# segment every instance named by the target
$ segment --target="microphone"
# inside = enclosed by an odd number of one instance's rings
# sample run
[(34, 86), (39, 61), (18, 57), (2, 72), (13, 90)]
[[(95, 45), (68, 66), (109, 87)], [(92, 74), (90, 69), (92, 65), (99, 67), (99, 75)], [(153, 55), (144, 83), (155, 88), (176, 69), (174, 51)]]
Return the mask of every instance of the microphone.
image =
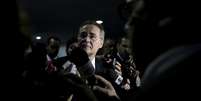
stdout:
[(86, 76), (86, 78), (95, 74), (95, 70), (87, 54), (83, 49), (79, 48), (74, 48), (76, 49), (72, 50), (71, 54), (69, 56), (69, 60), (75, 64), (76, 66), (76, 67), (80, 73), (81, 76), (85, 78)]
[(112, 69), (109, 69), (108, 72), (110, 79), (112, 79), (112, 81), (113, 81), (118, 85), (120, 85), (122, 83), (123, 79), (123, 77), (117, 73), (117, 72)]

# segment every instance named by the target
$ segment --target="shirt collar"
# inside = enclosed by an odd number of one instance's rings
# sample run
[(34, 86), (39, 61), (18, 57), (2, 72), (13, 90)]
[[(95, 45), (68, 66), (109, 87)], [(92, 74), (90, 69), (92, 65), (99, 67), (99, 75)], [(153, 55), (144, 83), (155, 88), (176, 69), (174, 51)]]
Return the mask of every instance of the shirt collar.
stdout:
[(91, 61), (92, 64), (95, 70), (95, 59), (94, 57)]
[(52, 60), (47, 53), (46, 58), (47, 56), (47, 61), (52, 61)]

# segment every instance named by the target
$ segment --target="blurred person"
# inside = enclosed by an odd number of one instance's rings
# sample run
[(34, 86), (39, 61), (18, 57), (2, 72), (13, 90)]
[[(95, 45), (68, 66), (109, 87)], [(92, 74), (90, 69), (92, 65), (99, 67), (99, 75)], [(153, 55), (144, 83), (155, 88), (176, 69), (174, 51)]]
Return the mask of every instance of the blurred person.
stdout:
[(134, 40), (132, 41), (137, 60), (137, 63), (145, 68), (145, 72), (142, 78), (142, 84), (140, 90), (137, 94), (137, 96), (133, 96), (130, 100), (142, 101), (147, 100), (153, 100), (157, 101), (166, 100), (178, 100), (185, 99), (194, 100), (200, 99), (199, 93), (196, 92), (200, 90), (200, 84), (199, 71), (198, 67), (201, 66), (199, 62), (201, 58), (201, 38), (196, 34), (200, 32), (199, 23), (200, 25), (200, 16), (198, 13), (200, 8), (199, 3), (195, 0), (191, 1), (167, 0), (134, 0), (135, 2), (132, 9), (132, 13), (130, 16), (126, 26), (129, 35)]
[(47, 56), (46, 54), (48, 66), (46, 68), (47, 72), (51, 73), (57, 71), (57, 67), (55, 66), (53, 62), (57, 57), (56, 57), (58, 54), (60, 47), (61, 42), (60, 39), (54, 36), (50, 36), (49, 38), (48, 36), (47, 43), (47, 49), (46, 47), (47, 51)]
[(54, 59), (55, 59), (59, 51), (60, 46), (61, 42), (60, 39), (54, 36), (50, 36), (47, 40), (47, 53), (49, 58), (53, 60)]
[[(2, 68), (2, 77), (3, 75), (2, 82), (2, 93), (3, 93), (1, 101), (2, 100), (14, 100), (19, 99), (19, 100), (23, 99), (22, 93), (23, 95), (24, 93), (22, 89), (22, 91), (23, 92), (19, 92), (22, 88), (23, 89), (22, 76), (21, 75), (24, 69), (23, 66), (24, 60), (23, 62), (25, 51), (29, 46), (30, 44), (30, 36), (28, 31), (22, 30), (22, 29), (26, 27), (27, 29), (29, 28), (29, 24), (26, 24), (30, 21), (24, 19), (29, 17), (28, 16), (22, 6), (22, 5), (19, 4), (19, 2), (13, 1), (11, 2), (4, 2), (3, 5), (5, 5), (9, 7), (11, 9), (1, 9), (8, 14), (3, 15), (1, 20), (3, 25), (2, 29), (3, 33), (4, 31), (10, 34), (3, 34), (2, 37), (9, 39), (5, 42), (3, 39), (2, 44), (3, 50), (1, 55), (3, 59), (2, 66), (4, 66), (7, 68)], [(22, 18), (22, 12), (24, 16)]]
[(70, 56), (72, 51), (78, 47), (77, 40), (77, 38), (75, 37), (73, 37), (67, 41), (66, 44), (66, 52), (67, 56), (62, 57), (58, 58), (54, 61), (54, 64), (60, 69), (61, 69), (62, 72), (73, 73), (73, 74), (77, 74), (79, 75), (78, 71), (77, 70), (76, 65), (69, 60), (69, 56)]
[[(132, 54), (131, 51), (130, 40), (128, 38), (124, 37), (123, 36), (117, 44), (117, 54), (122, 61), (118, 61), (121, 63), (119, 64), (122, 64), (120, 71), (122, 72), (123, 77), (127, 78), (127, 80), (128, 78), (130, 82), (131, 80), (131, 84), (132, 88), (139, 87), (140, 85), (139, 69), (138, 71), (135, 63), (135, 59), (134, 59)], [(126, 66), (130, 66), (131, 67), (126, 67)]]
[[(200, 20), (199, 17), (196, 12), (197, 12), (199, 7), (193, 2), (189, 3), (186, 1), (182, 2), (178, 0), (174, 1), (164, 1), (164, 2), (157, 0), (152, 1), (148, 0), (131, 0), (133, 1), (132, 5), (133, 5), (132, 11), (125, 27), (127, 30), (132, 41), (133, 51), (135, 51), (137, 60), (136, 61), (137, 65), (141, 66), (140, 67), (145, 69), (148, 64), (154, 59), (162, 53), (171, 48), (177, 47), (177, 46), (185, 44), (190, 44), (199, 42), (199, 38), (198, 34), (194, 34), (199, 32), (198, 28), (194, 25), (199, 24)], [(177, 6), (181, 4), (181, 8)], [(189, 33), (187, 34), (182, 34), (184, 33)], [(171, 3), (174, 2), (173, 4)], [(193, 25), (191, 26), (188, 25)]]
[(73, 37), (67, 41), (66, 46), (66, 54), (69, 55), (71, 55), (69, 54), (73, 51), (72, 50), (78, 47), (77, 38), (75, 37)]
[(117, 75), (117, 80), (113, 80), (112, 82), (115, 88), (116, 90), (117, 88), (117, 93), (119, 94), (121, 99), (123, 100), (127, 100), (129, 98), (126, 96), (136, 93), (141, 84), (139, 73), (140, 73), (135, 64), (135, 60), (134, 60), (132, 55), (131, 52), (130, 48), (130, 44), (129, 40), (125, 37), (123, 37), (118, 40), (114, 49), (109, 52), (104, 56), (106, 61), (106, 65), (108, 68), (112, 68), (113, 72), (110, 72)]
[(103, 47), (98, 51), (97, 55), (99, 56), (103, 56), (110, 51), (114, 49), (115, 45), (115, 41), (111, 39), (105, 39)]

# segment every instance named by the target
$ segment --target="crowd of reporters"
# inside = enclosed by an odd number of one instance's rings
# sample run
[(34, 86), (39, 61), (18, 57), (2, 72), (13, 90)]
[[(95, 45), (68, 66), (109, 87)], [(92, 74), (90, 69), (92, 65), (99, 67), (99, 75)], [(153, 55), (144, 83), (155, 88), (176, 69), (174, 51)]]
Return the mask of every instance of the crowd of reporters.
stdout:
[[(197, 98), (197, 94), (191, 90), (196, 88), (199, 80), (198, 72), (196, 67), (200, 66), (199, 60), (200, 60), (200, 39), (193, 34), (194, 30), (199, 31), (193, 24), (200, 19), (192, 19), (192, 15), (186, 15), (186, 17), (184, 12), (176, 13), (182, 9), (177, 9), (176, 4), (181, 4), (178, 1), (171, 5), (171, 1), (165, 1), (172, 6), (170, 10), (165, 5), (163, 8), (164, 3), (157, 0), (152, 1), (146, 0), (140, 0), (135, 2), (134, 9), (131, 13), (127, 28), (130, 29), (128, 33), (140, 35), (138, 38), (142, 38), (143, 33), (151, 33), (160, 36), (167, 35), (167, 38), (173, 38), (169, 41), (162, 38), (158, 41), (164, 45), (161, 51), (159, 45), (156, 41), (153, 45), (149, 38), (157, 39), (158, 38), (150, 36), (145, 38), (151, 43), (144, 43), (140, 39), (141, 44), (146, 46), (141, 46), (135, 50), (139, 49), (136, 54), (139, 63), (150, 63), (145, 72), (142, 79), (142, 84), (141, 84), (139, 68), (135, 63), (135, 58), (130, 51), (134, 51), (135, 49), (130, 50), (125, 42), (128, 38), (123, 38), (112, 45), (109, 45), (109, 48), (104, 49), (103, 41), (108, 41), (101, 36), (95, 36), (89, 31), (96, 29), (95, 34), (97, 30), (103, 34), (99, 25), (91, 23), (81, 25), (76, 38), (71, 42), (67, 44), (67, 56), (59, 58), (55, 58), (58, 52), (60, 45), (60, 39), (51, 36), (48, 40), (47, 45), (40, 43), (31, 43), (32, 52), (24, 54), (24, 63), (20, 70), (18, 70), (17, 85), (21, 90), (18, 97), (22, 100), (39, 100), (62, 101), (70, 100), (75, 101), (84, 100), (88, 101), (105, 100), (117, 101), (122, 100), (134, 100), (139, 101), (148, 98), (158, 100), (162, 100), (157, 96), (160, 96), (169, 100), (176, 98), (180, 99), (181, 97), (192, 98)], [(171, 32), (183, 32), (187, 31), (190, 32), (193, 30), (191, 37), (181, 36), (182, 35), (168, 37)], [(182, 23), (183, 19), (179, 17), (183, 17), (188, 21), (186, 26)], [(135, 41), (137, 40), (128, 40), (135, 45), (132, 46), (137, 48)], [(95, 47), (98, 49), (92, 50), (95, 54), (90, 53), (89, 49)], [(166, 12), (161, 14), (157, 7), (162, 9)], [(103, 47), (103, 51), (97, 54), (98, 50)], [(181, 8), (186, 8), (186, 3), (185, 1)], [(89, 43), (91, 39), (95, 43)], [(188, 8), (195, 11), (198, 9)], [(161, 4), (161, 5), (154, 4), (157, 2)], [(155, 56), (159, 57), (154, 61)], [(158, 55), (166, 51), (163, 55)], [(177, 47), (180, 45), (184, 45), (185, 46)], [(92, 44), (96, 44), (93, 46), (89, 46)], [(144, 48), (140, 50), (141, 47), (146, 47)], [(173, 48), (172, 50), (168, 51), (167, 50)], [(73, 46), (70, 45), (74, 42)], [(131, 35), (133, 39), (136, 39)], [(196, 82), (190, 82), (191, 80)]]

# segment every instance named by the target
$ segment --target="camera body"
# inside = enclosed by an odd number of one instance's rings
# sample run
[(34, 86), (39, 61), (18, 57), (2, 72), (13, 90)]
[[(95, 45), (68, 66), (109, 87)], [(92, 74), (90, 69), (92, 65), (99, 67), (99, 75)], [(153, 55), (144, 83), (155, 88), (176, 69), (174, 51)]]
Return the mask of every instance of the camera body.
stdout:
[[(121, 85), (125, 83), (126, 81), (127, 83), (127, 79), (129, 79), (136, 80), (134, 79), (138, 76), (139, 72), (136, 70), (136, 66), (132, 56), (127, 52), (123, 53), (125, 54), (120, 53), (116, 50), (115, 49), (111, 51), (104, 55), (104, 59), (105, 63), (104, 63), (109, 72), (108, 74), (109, 74), (112, 79), (117, 85)], [(117, 69), (117, 63), (121, 64), (120, 65), (120, 70)]]

